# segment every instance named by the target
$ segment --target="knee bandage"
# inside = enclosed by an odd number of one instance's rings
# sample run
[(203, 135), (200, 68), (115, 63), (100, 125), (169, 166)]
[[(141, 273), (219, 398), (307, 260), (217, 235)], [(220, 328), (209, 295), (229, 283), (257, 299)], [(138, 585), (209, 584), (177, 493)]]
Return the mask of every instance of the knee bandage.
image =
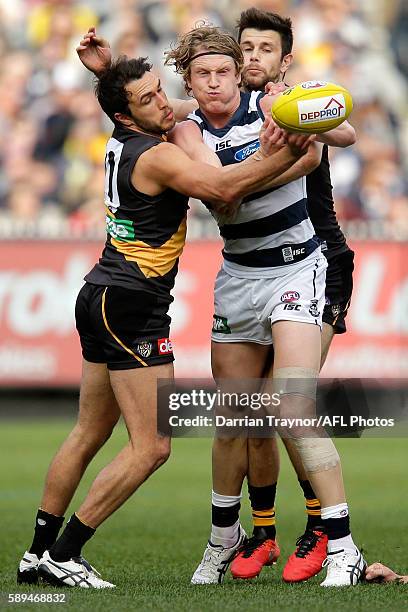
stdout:
[[(335, 468), (339, 463), (340, 459), (335, 446), (331, 439), (326, 437), (294, 437), (292, 440), (298, 451), (305, 469), (308, 472), (317, 472), (329, 470)], [(274, 390), (281, 395), (300, 395), (310, 400), (316, 400), (316, 392), (317, 388), (318, 372), (313, 369), (297, 367), (289, 367), (287, 368), (281, 368), (274, 371)]]
[(316, 399), (316, 395), (318, 372), (314, 369), (299, 367), (288, 367), (284, 368), (279, 368), (273, 371), (273, 381), (274, 391), (282, 395), (302, 395), (309, 399), (314, 400)]
[(339, 464), (340, 460), (337, 450), (332, 440), (324, 437), (325, 438), (303, 438), (293, 439), (293, 442), (298, 451), (305, 469), (308, 472), (320, 472), (329, 470), (334, 468)]

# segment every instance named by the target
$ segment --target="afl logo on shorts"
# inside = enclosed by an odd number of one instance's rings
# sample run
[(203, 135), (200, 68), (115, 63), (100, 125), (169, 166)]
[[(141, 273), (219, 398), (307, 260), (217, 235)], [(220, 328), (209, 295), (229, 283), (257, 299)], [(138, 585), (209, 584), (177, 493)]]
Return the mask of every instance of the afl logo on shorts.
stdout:
[(137, 345), (137, 351), (142, 357), (147, 358), (151, 355), (153, 346), (151, 342), (143, 342)]
[(298, 301), (300, 298), (300, 294), (296, 291), (287, 291), (280, 297), (281, 302), (288, 303)]
[(162, 338), (157, 341), (158, 343), (158, 351), (160, 355), (165, 355), (169, 354), (173, 352), (172, 345), (172, 344), (169, 338)]

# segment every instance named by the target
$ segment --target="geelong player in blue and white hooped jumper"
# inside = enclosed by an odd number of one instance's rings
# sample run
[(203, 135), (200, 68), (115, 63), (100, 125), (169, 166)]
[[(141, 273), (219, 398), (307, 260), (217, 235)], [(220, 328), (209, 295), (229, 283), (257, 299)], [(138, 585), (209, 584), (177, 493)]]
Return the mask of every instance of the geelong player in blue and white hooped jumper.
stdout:
[[(324, 306), (325, 272), (327, 265), (307, 212), (305, 176), (320, 164), (321, 148), (308, 156), (262, 190), (244, 199), (233, 217), (227, 218), (214, 213), (224, 240), (224, 261), (215, 284), (215, 310), (212, 340), (212, 366), (215, 379), (261, 378), (270, 344), (274, 346), (273, 380), (282, 389), (280, 415), (308, 415), (315, 405), (315, 386), (320, 366), (322, 313)], [(241, 93), (239, 89), (243, 53), (233, 38), (212, 27), (200, 27), (186, 34), (166, 58), (184, 78), (188, 92), (192, 91), (200, 108), (189, 116), (190, 121), (177, 126), (172, 137), (192, 158), (218, 164), (256, 163), (256, 156), (247, 159), (259, 145), (259, 132), (272, 103), (269, 97), (259, 92)], [(226, 439), (216, 436), (213, 449), (212, 531), (209, 544), (191, 582), (198, 584), (221, 582), (229, 563), (240, 546), (243, 536), (238, 517), (243, 479), (247, 473), (248, 463), (242, 460), (242, 447), (248, 443), (244, 438)], [(332, 441), (314, 430), (290, 431), (307, 475), (324, 509), (346, 503), (339, 457)], [(348, 584), (356, 584), (364, 566), (364, 561), (358, 552), (357, 568)], [(322, 142), (336, 145), (336, 129), (320, 137)], [(270, 562), (277, 558), (278, 547), (271, 551)], [(336, 535), (336, 519), (327, 519), (333, 523), (332, 533)]]

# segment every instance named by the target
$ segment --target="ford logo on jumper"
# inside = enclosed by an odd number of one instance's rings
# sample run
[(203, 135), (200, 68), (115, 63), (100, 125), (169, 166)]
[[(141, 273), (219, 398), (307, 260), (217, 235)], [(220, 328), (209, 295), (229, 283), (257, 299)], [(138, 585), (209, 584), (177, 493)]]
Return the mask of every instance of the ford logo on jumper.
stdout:
[(241, 149), (235, 153), (235, 160), (240, 161), (242, 161), (254, 153), (259, 149), (260, 145), (260, 144), (259, 140), (249, 144), (245, 148)]

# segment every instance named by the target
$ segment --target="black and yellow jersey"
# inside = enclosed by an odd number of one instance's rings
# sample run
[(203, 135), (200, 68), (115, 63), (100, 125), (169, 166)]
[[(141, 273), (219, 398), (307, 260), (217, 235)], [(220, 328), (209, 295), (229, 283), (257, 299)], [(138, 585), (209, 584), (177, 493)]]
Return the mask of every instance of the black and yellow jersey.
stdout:
[(157, 137), (147, 135), (120, 127), (116, 127), (106, 147), (105, 166), (105, 195), (107, 240), (100, 260), (85, 278), (87, 282), (97, 285), (124, 287), (130, 289), (138, 289), (156, 294), (168, 294), (173, 286), (178, 266), (178, 260), (184, 247), (186, 231), (186, 216), (189, 198), (171, 189), (167, 189), (157, 196), (150, 196), (137, 191), (131, 181), (132, 171), (140, 155), (152, 147), (160, 144), (162, 140)]

